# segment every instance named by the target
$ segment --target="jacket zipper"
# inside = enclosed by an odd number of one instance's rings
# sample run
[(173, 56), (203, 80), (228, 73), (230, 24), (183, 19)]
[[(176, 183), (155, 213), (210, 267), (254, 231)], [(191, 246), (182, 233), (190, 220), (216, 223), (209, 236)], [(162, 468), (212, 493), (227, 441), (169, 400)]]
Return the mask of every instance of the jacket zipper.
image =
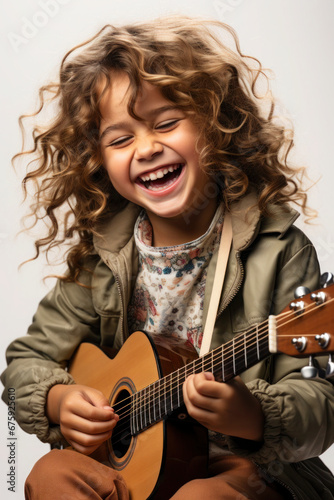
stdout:
[(219, 309), (217, 315), (217, 319), (220, 315), (226, 308), (237, 294), (240, 289), (244, 276), (244, 267), (241, 260), (240, 256), (240, 252), (244, 250), (249, 247), (256, 238), (258, 236), (260, 229), (260, 224), (258, 223), (253, 233), (251, 240), (247, 242), (244, 246), (239, 248), (239, 250), (236, 250), (235, 254), (237, 261), (239, 265), (240, 273), (240, 277), (238, 282), (235, 286), (233, 291), (230, 295), (226, 303), (223, 303)]
[(124, 322), (124, 299), (123, 295), (122, 290), (121, 280), (119, 275), (116, 271), (114, 267), (110, 262), (109, 259), (105, 261), (108, 266), (111, 270), (113, 274), (117, 287), (121, 303), (120, 327), (121, 331), (122, 343), (123, 345), (125, 341)]
[(238, 250), (235, 255), (238, 263), (240, 272), (240, 276), (238, 281), (234, 286), (234, 287), (226, 301), (222, 303), (219, 309), (218, 308), (217, 319), (231, 302), (237, 294), (241, 287), (244, 277), (244, 268), (240, 257), (240, 253)]

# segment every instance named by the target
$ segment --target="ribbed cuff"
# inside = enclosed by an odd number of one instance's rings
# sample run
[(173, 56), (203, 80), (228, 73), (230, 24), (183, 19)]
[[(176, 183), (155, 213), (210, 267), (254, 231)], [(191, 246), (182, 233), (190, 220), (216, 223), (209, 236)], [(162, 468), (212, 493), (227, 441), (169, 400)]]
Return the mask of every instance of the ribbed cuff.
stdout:
[(45, 410), (47, 395), (52, 386), (59, 384), (65, 384), (70, 385), (75, 383), (71, 375), (63, 370), (53, 370), (51, 377), (36, 384), (36, 388), (30, 399), (29, 403), (32, 413), (32, 423), (33, 431), (42, 442), (53, 443), (59, 441), (65, 441), (60, 431), (59, 425), (51, 425), (45, 413)]
[[(278, 455), (277, 451), (280, 447), (282, 426), (281, 421), (281, 413), (278, 402), (279, 396), (274, 387), (263, 380), (258, 379), (247, 384), (248, 389), (250, 390), (254, 397), (256, 397), (260, 403), (265, 417), (264, 428), (264, 438), (262, 443), (258, 443), (253, 441), (227, 436), (226, 439), (230, 450), (237, 455), (246, 457), (260, 463), (267, 463), (277, 459)], [(267, 390), (270, 386), (270, 392)]]

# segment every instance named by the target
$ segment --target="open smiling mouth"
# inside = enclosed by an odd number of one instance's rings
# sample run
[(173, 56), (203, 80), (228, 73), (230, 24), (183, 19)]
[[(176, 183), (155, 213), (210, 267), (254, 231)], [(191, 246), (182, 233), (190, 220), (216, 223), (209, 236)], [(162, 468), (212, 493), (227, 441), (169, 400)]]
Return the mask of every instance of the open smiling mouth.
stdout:
[(153, 191), (157, 191), (162, 190), (173, 184), (180, 175), (185, 164), (175, 164), (169, 166), (163, 167), (153, 172), (141, 175), (137, 178), (137, 182), (144, 187), (149, 190)]

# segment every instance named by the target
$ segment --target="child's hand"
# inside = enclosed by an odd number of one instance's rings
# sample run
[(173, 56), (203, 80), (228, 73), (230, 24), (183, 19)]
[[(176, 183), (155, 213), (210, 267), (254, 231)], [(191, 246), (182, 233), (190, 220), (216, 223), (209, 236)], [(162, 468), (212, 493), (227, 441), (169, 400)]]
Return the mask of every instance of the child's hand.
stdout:
[(90, 454), (94, 451), (106, 440), (111, 437), (114, 428), (119, 418), (114, 412), (105, 396), (99, 391), (83, 385), (67, 385), (59, 384), (52, 387), (48, 394), (46, 411), (50, 422), (58, 424), (64, 437), (71, 446), (78, 451), (86, 455)]
[(218, 432), (228, 435), (257, 441), (261, 441), (263, 437), (264, 416), (259, 402), (251, 393), (241, 379), (237, 377), (227, 383), (216, 382), (212, 373), (205, 373), (207, 372), (189, 376), (184, 383), (183, 391), (184, 399), (189, 415), (209, 429)]

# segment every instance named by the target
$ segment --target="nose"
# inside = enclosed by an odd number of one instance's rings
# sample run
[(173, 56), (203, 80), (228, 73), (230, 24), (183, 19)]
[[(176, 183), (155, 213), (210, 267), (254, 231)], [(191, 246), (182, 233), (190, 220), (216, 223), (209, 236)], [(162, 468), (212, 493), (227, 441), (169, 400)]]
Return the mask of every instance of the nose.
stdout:
[(137, 142), (136, 147), (134, 158), (138, 161), (142, 161), (144, 160), (148, 161), (152, 159), (163, 152), (163, 145), (157, 141), (153, 134), (151, 135), (146, 135), (140, 138), (137, 138)]

